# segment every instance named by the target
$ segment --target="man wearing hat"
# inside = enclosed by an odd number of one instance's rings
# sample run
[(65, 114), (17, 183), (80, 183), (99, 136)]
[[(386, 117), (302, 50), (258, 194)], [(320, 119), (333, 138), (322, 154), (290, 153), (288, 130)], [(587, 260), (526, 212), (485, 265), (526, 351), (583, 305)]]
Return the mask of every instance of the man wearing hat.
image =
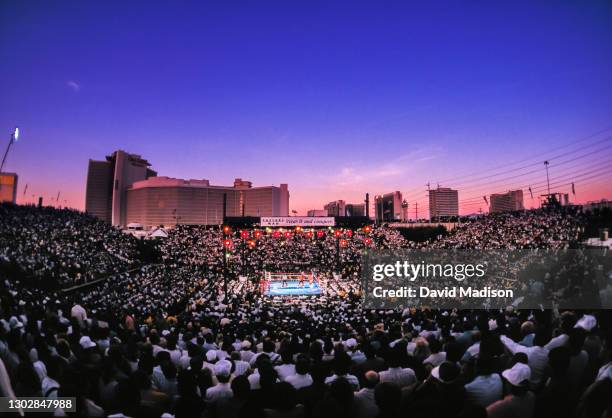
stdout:
[(233, 394), (229, 380), (230, 382), (232, 364), (227, 360), (221, 360), (213, 365), (213, 370), (218, 382), (215, 386), (208, 388), (205, 395), (205, 400), (207, 404), (212, 405), (223, 399), (231, 398)]
[(503, 377), (507, 383), (509, 394), (501, 400), (495, 402), (487, 407), (487, 413), (489, 418), (515, 418), (529, 417), (533, 416), (535, 401), (535, 397), (533, 393), (529, 391), (529, 382), (531, 378), (531, 370), (529, 366), (518, 361), (513, 367), (502, 372)]

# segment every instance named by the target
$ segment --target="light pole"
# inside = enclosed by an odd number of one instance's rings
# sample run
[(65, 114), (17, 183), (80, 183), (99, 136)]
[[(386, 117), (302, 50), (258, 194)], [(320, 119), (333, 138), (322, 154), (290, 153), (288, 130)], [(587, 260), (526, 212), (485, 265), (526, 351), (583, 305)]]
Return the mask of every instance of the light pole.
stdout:
[(20, 128), (16, 127), (11, 135), (9, 142), (0, 165), (0, 173), (3, 172), (3, 168), (8, 154), (11, 147), (13, 143), (17, 141), (19, 137), (19, 129)]

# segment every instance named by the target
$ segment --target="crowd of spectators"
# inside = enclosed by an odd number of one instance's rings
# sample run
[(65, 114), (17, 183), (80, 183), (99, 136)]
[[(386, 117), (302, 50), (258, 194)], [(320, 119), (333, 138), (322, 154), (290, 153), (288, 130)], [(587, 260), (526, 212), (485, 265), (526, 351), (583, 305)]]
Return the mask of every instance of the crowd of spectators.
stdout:
[[(392, 228), (378, 227), (367, 233), (360, 229), (340, 238), (329, 231), (320, 237), (289, 231), (291, 237), (264, 230), (253, 247), (254, 229), (244, 238), (235, 230), (230, 238), (219, 228), (181, 226), (171, 230), (168, 239), (159, 243), (162, 256), (160, 263), (134, 269), (134, 239), (77, 212), (12, 207), (3, 211), (1, 245), (4, 262), (18, 263), (24, 273), (69, 284), (88, 274), (87, 265), (110, 276), (107, 280), (69, 292), (35, 288), (10, 269), (0, 284), (0, 391), (2, 396), (77, 397), (77, 413), (56, 410), (54, 416), (129, 417), (501, 417), (610, 417), (612, 385), (612, 318), (609, 311), (416, 309), (390, 310), (363, 309), (358, 292), (361, 255), (370, 248), (562, 248), (575, 245), (584, 219), (569, 213), (526, 212), (520, 215), (486, 217), (464, 224), (445, 236), (426, 243), (413, 243)], [(255, 279), (265, 271), (315, 271), (325, 292), (319, 296), (265, 297)], [(109, 253), (118, 261), (98, 267), (95, 261), (107, 258), (97, 253)], [(33, 221), (37, 227), (16, 228)], [(53, 232), (53, 246), (44, 236)], [(231, 247), (224, 247), (225, 239), (232, 239)], [(28, 243), (34, 236), (41, 244)], [(231, 255), (223, 262), (226, 250)], [(230, 278), (225, 288), (224, 275)]]
[(39, 285), (55, 285), (68, 286), (82, 283), (111, 274), (125, 271), (136, 262), (137, 244), (133, 237), (129, 236), (101, 221), (77, 211), (68, 209), (40, 208), (30, 205), (0, 204), (0, 261), (22, 276), (37, 281)]

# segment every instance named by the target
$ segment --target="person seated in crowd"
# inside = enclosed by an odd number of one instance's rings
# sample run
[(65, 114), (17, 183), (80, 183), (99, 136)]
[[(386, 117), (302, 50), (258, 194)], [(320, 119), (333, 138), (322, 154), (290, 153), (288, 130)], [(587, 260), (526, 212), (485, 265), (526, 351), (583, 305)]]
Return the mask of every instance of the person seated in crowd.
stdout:
[(511, 418), (532, 417), (534, 412), (535, 404), (535, 395), (530, 391), (531, 373), (531, 367), (521, 362), (516, 362), (511, 368), (503, 371), (502, 376), (507, 384), (507, 389), (508, 393), (503, 399), (490, 404), (487, 408), (487, 413), (489, 418)]
[(230, 383), (232, 364), (226, 360), (221, 360), (214, 364), (214, 373), (218, 383), (212, 387), (208, 388), (205, 395), (205, 400), (208, 405), (213, 405), (221, 399), (231, 398), (233, 394)]
[[(379, 413), (379, 409), (375, 395), (375, 390), (380, 381), (378, 372), (371, 370), (366, 372), (364, 377), (363, 386), (360, 390), (355, 393), (354, 400), (355, 418), (376, 418)], [(397, 402), (397, 407), (399, 407), (399, 402)], [(382, 403), (386, 402), (383, 398)]]
[(487, 407), (494, 402), (502, 399), (503, 393), (503, 383), (499, 374), (494, 372), (494, 359), (486, 355), (480, 355), (476, 361), (476, 377), (470, 382), (465, 385), (466, 394), (469, 400), (483, 407)]
[(310, 360), (307, 356), (303, 354), (299, 354), (295, 366), (295, 373), (291, 374), (286, 377), (285, 381), (292, 385), (296, 390), (307, 387), (313, 384), (313, 380), (309, 372), (310, 370)]
[(401, 368), (400, 354), (397, 349), (391, 349), (388, 359), (389, 368), (380, 372), (380, 381), (394, 384), (401, 388), (412, 386), (418, 382), (414, 371), (409, 368)]
[(349, 374), (351, 362), (350, 358), (345, 352), (341, 352), (337, 354), (336, 353), (333, 364), (333, 368), (334, 374), (325, 379), (325, 383), (329, 385), (333, 383), (336, 379), (342, 378), (346, 380), (353, 388), (353, 390), (359, 390), (359, 380), (353, 375)]

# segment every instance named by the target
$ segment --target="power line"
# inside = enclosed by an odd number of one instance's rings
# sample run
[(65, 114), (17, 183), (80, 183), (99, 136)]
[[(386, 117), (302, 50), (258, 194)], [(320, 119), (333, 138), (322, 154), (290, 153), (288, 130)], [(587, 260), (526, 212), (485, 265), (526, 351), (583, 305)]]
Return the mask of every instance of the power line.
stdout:
[[(604, 162), (603, 164), (592, 166), (585, 170), (579, 170), (574, 172), (568, 173), (563, 173), (553, 178), (556, 179), (562, 178), (565, 179), (570, 179), (602, 170), (609, 169), (610, 165), (608, 162)], [(510, 189), (525, 189), (531, 187), (536, 187), (545, 185), (548, 183), (541, 181), (543, 182), (534, 182), (530, 184), (527, 184), (520, 186), (511, 187)], [(464, 201), (472, 199), (480, 199), (482, 196), (472, 196), (474, 197), (465, 198)]]
[[(612, 136), (608, 136), (604, 138), (583, 146), (579, 149), (556, 154), (551, 156), (549, 152), (541, 153), (537, 156), (533, 156), (528, 158), (495, 167), (495, 170), (513, 166), (519, 164), (523, 164), (527, 161), (538, 159), (538, 161), (508, 170), (489, 173), (485, 178), (489, 178), (504, 174), (539, 165), (541, 164), (543, 159), (550, 161), (567, 156), (610, 140)], [(605, 132), (612, 130), (612, 127), (608, 127), (587, 136), (563, 145), (557, 146), (556, 150), (562, 149), (575, 146), (585, 141), (592, 139)], [(456, 182), (457, 180), (470, 179), (474, 180), (474, 175), (482, 175), (482, 170), (480, 171), (460, 176), (456, 176), (451, 179), (439, 180), (438, 183)], [(410, 192), (405, 196), (414, 196), (419, 194), (421, 192), (415, 190), (415, 191)]]

